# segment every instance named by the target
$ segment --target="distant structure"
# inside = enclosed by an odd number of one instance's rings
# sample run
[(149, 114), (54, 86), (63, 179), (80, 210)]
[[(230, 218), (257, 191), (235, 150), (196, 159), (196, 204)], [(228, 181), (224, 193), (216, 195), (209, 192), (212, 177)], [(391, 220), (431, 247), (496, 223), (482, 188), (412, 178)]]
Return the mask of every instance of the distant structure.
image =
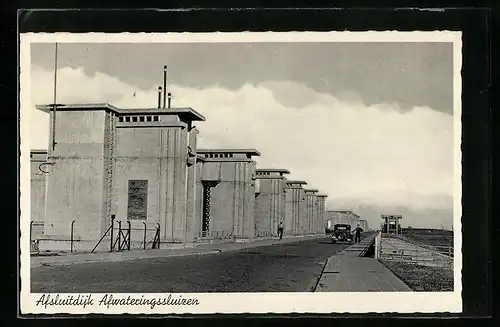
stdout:
[(314, 234), (316, 229), (317, 217), (318, 212), (317, 211), (317, 202), (316, 193), (319, 191), (315, 189), (305, 189), (306, 207), (306, 220), (307, 222), (305, 228), (305, 234)]
[(392, 234), (401, 234), (401, 229), (400, 220), (403, 218), (402, 215), (391, 215), (383, 214), (382, 213), (381, 218), (383, 220), (382, 227), (382, 231), (383, 233)]
[(302, 186), (307, 184), (307, 182), (298, 180), (287, 180), (286, 183), (285, 189), (286, 215), (287, 219), (291, 222), (291, 226), (287, 226), (285, 223), (285, 233), (289, 233), (293, 235), (301, 235), (305, 233), (305, 200), (306, 200), (304, 187)]
[(359, 220), (360, 227), (366, 232), (369, 231), (368, 222), (365, 220)]
[(317, 219), (315, 233), (319, 234), (320, 233), (324, 233), (324, 230), (326, 222), (326, 200), (327, 196), (328, 195), (319, 193), (320, 194), (316, 194), (317, 204)]
[(279, 223), (283, 223), (285, 236), (291, 234), (292, 230), (292, 224), (291, 217), (286, 217), (286, 202), (285, 193), (286, 179), (285, 175), (291, 173), (285, 169), (256, 169), (255, 181), (258, 186), (255, 195), (255, 229), (256, 235), (260, 237), (271, 236), (276, 236)]
[(350, 210), (327, 210), (326, 213), (327, 229), (333, 229), (334, 224), (346, 224), (350, 225), (352, 230), (357, 227), (360, 222), (360, 216), (356, 214)]

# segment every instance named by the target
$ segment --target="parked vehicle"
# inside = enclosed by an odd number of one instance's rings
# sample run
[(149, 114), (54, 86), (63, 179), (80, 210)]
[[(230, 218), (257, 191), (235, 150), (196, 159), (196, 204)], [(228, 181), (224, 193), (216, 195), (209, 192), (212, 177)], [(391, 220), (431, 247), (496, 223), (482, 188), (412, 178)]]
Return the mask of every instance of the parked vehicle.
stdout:
[(353, 239), (351, 231), (351, 226), (348, 224), (335, 224), (334, 227), (333, 233), (331, 239), (332, 239), (332, 243), (346, 243), (351, 244), (353, 243)]

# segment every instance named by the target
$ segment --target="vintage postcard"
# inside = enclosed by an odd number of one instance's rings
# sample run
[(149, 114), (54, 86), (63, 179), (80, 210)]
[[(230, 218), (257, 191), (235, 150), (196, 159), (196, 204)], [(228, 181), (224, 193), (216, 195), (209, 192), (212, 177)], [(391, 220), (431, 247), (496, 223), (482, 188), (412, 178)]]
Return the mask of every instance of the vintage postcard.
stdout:
[(425, 313), (462, 311), (461, 172), (461, 33), (445, 31), (425, 32), (351, 32), (106, 34), (92, 33), (22, 34), (20, 39), (21, 195), (21, 313), (121, 314), (244, 313), (367, 313), (374, 312)]

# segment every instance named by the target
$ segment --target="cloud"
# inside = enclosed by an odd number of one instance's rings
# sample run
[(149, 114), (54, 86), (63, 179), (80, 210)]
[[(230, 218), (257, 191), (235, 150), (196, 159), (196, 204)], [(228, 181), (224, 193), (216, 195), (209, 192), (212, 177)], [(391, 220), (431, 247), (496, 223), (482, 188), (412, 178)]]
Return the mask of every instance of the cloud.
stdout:
[[(292, 173), (289, 178), (307, 180), (309, 185), (329, 194), (330, 203), (344, 199), (358, 199), (360, 203), (369, 203), (388, 207), (409, 206), (415, 209), (435, 209), (452, 210), (451, 201), (443, 200), (452, 196), (453, 182), (453, 125), (452, 116), (424, 107), (415, 107), (411, 110), (403, 112), (396, 110), (389, 104), (366, 106), (351, 90), (346, 97), (337, 98), (329, 94), (318, 93), (304, 85), (280, 81), (271, 81), (257, 85), (247, 84), (236, 90), (228, 90), (216, 85), (199, 89), (171, 85), (169, 89), (173, 94), (172, 103), (174, 107), (189, 106), (203, 114), (208, 120), (196, 124), (200, 131), (199, 147), (232, 147), (255, 148), (263, 154), (258, 160), (259, 166), (289, 169)], [(143, 90), (100, 72), (88, 77), (83, 69), (61, 68), (58, 74), (58, 103), (91, 102), (107, 102), (119, 107), (157, 107), (157, 92), (155, 84), (148, 90)], [(35, 66), (32, 69), (32, 104), (52, 103), (53, 73)], [(48, 148), (48, 116), (33, 109), (32, 121), (31, 148)]]

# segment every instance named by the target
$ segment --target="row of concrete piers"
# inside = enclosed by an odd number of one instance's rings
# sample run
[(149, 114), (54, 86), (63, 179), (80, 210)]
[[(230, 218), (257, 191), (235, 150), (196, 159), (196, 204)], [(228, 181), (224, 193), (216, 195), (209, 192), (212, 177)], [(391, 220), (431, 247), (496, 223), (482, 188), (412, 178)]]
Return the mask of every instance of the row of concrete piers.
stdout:
[[(34, 149), (31, 153), (31, 219), (39, 228), (30, 231), (32, 241), (36, 239), (39, 250), (64, 251), (113, 250), (112, 240), (127, 240), (128, 247), (147, 248), (159, 237), (161, 247), (184, 247), (209, 242), (244, 242), (262, 238), (276, 237), (281, 222), (286, 237), (321, 234), (325, 232), (325, 195), (314, 189), (305, 189), (306, 181), (287, 180), (288, 170), (257, 168), (255, 157), (261, 155), (256, 149), (198, 149), (197, 144), (198, 131), (193, 122), (206, 120), (203, 116), (191, 108), (143, 108), (121, 109), (108, 104), (67, 104), (61, 105), (43, 105), (36, 108), (49, 114), (54, 123), (49, 139), (56, 139), (55, 147), (50, 146), (48, 151)], [(124, 229), (115, 227), (115, 222), (128, 227)]]

